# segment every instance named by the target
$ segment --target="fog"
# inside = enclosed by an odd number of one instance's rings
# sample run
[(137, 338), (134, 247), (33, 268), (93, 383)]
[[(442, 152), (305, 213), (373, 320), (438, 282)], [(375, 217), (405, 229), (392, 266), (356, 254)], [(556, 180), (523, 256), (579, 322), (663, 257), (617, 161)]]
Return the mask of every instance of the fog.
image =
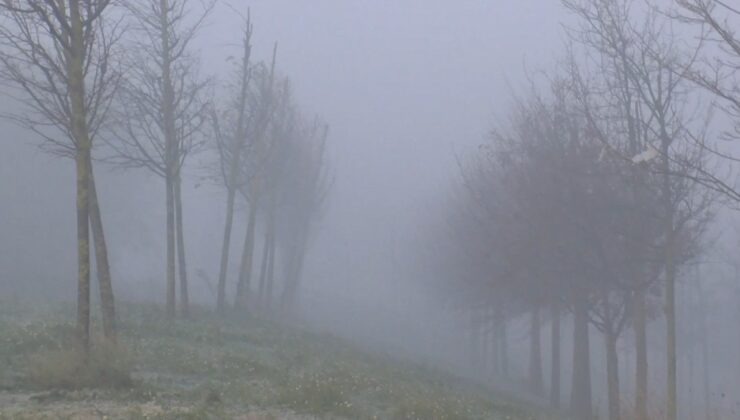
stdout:
[[(216, 2), (188, 48), (199, 63), (199, 77), (211, 78), (207, 94), (213, 106), (227, 108), (235, 66), (240, 59), (247, 7), (253, 27), (251, 61), (269, 63), (276, 43), (276, 72), (290, 79), (294, 104), (307, 122), (317, 116), (329, 127), (324, 154), (326, 194), (311, 222), (295, 307), (286, 315), (277, 310), (232, 309), (313, 332), (339, 337), (362, 350), (449, 374), (496, 397), (512, 398), (519, 404), (578, 419), (583, 414), (572, 404), (574, 308), (563, 303), (559, 407), (550, 411), (551, 334), (549, 305), (542, 304), (540, 374), (545, 391), (532, 390), (532, 327), (527, 309), (506, 309), (508, 359), (500, 366), (496, 332), (488, 333), (489, 309), (478, 299), (490, 289), (477, 289), (469, 278), (494, 278), (501, 275), (498, 268), (465, 260), (453, 230), (466, 223), (455, 218), (467, 211), (463, 199), (495, 132), (515, 132), (517, 121), (535, 95), (546, 102), (555, 95), (548, 84), (577, 65), (595, 75), (583, 78), (588, 83), (602, 75), (573, 32), (580, 28), (581, 18), (558, 1), (340, 0), (259, 0)], [(11, 116), (25, 112), (23, 91), (12, 85), (5, 72), (0, 105), (6, 118), (0, 121), (0, 304), (15, 308), (76, 301), (78, 281), (75, 160), (48, 153), (43, 139)], [(696, 247), (702, 248), (680, 262), (676, 279), (678, 415), (681, 419), (728, 419), (738, 416), (740, 393), (739, 330), (740, 284), (735, 267), (738, 241), (734, 162), (711, 152), (702, 159), (716, 179), (703, 177), (685, 197), (712, 195)], [(165, 181), (147, 169), (115, 164), (115, 124), (94, 138), (93, 164), (116, 305), (147, 303), (164, 308), (167, 292)], [(226, 190), (213, 173), (218, 157), (210, 121), (197, 134), (204, 147), (190, 153), (182, 167), (182, 213), (190, 302), (204, 312), (215, 312), (226, 210)], [(650, 419), (666, 418), (666, 320), (663, 312), (663, 288), (655, 285), (648, 292), (647, 346)], [(685, 108), (704, 106), (685, 126), (698, 127), (712, 114), (706, 137), (733, 151), (733, 144), (720, 139), (728, 127), (737, 129), (737, 108), (730, 104), (709, 110), (714, 94), (688, 82)], [(635, 345), (630, 304), (623, 332), (617, 339), (622, 418), (641, 418), (635, 412)], [(591, 411), (604, 418), (610, 415), (603, 334), (591, 321), (589, 327)], [(226, 282), (226, 302), (235, 302), (250, 203), (237, 193)], [(291, 275), (287, 246), (278, 244), (275, 277), (276, 303)], [(269, 223), (257, 220), (251, 292), (255, 293)], [(677, 20), (670, 31), (688, 51), (697, 43), (696, 26)], [(700, 56), (728, 54), (734, 70), (739, 57), (726, 47), (708, 46)], [(545, 193), (534, 193), (527, 207), (550, 213)], [(507, 303), (490, 305), (520, 308), (518, 290), (510, 295), (490, 286)], [(714, 12), (735, 23), (740, 13), (717, 4)], [(515, 184), (491, 187), (493, 203)], [(92, 309), (97, 315), (99, 296), (93, 268)], [(190, 21), (201, 12), (200, 2), (189, 4)], [(473, 232), (464, 242), (489, 244)], [(533, 276), (560, 276), (554, 267)], [(535, 218), (524, 224), (546, 234)], [(730, 93), (737, 96), (737, 85), (727, 81)], [(482, 253), (495, 255), (498, 243)], [(629, 13), (644, 14), (639, 3)], [(659, 7), (674, 7), (672, 1), (661, 1)], [(113, 16), (126, 15), (117, 5)], [(505, 229), (494, 235), (516, 235)]]

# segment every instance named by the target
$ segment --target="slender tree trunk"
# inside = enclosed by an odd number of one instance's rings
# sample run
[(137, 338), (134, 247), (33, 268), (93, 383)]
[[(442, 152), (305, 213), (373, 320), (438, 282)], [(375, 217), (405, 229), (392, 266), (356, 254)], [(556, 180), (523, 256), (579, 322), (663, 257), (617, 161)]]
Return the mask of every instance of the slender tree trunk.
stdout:
[(503, 314), (501, 314), (500, 321), (499, 337), (500, 349), (500, 359), (502, 375), (504, 379), (508, 378), (509, 374), (508, 351), (508, 341), (507, 324), (507, 320)]
[(469, 334), (469, 350), (470, 354), (469, 365), (470, 371), (475, 375), (480, 370), (480, 325), (477, 316), (477, 311), (473, 308), (470, 312), (470, 316), (469, 323), (470, 321)]
[(172, 50), (170, 42), (170, 23), (169, 19), (170, 7), (168, 0), (159, 0), (159, 25), (161, 44), (161, 62), (163, 95), (161, 105), (163, 124), (163, 132), (165, 143), (165, 176), (166, 198), (166, 312), (168, 318), (173, 319), (176, 311), (175, 246), (175, 209), (174, 186), (177, 166), (179, 162), (179, 156), (177, 155), (174, 108), (175, 104), (175, 94), (171, 75), (172, 57)]
[(226, 214), (220, 264), (217, 297), (217, 310), (219, 314), (224, 315), (226, 310), (226, 281), (228, 266), (231, 236), (233, 223), (233, 217), (236, 191), (232, 188), (229, 188), (227, 197)]
[(250, 204), (248, 221), (241, 261), (238, 283), (237, 284), (235, 307), (240, 308), (246, 307), (246, 302), (251, 280), (251, 276), (253, 267), (253, 260), (255, 236), (256, 218), (258, 207), (258, 200), (255, 196)]
[(281, 299), (282, 303), (283, 309), (287, 309), (296, 305), (301, 273), (306, 250), (306, 237), (301, 237), (292, 245), (288, 251), (287, 262), (287, 271), (286, 280)]
[(170, 174), (165, 178), (166, 194), (166, 313), (169, 318), (174, 318), (175, 314), (176, 290), (175, 267), (175, 221), (174, 198), (174, 187)]
[(288, 246), (285, 270), (286, 271), (285, 278), (285, 282), (280, 300), (282, 309), (283, 311), (287, 311), (293, 307), (293, 291), (295, 282), (294, 277), (295, 268), (297, 264), (296, 245), (292, 244)]
[(667, 370), (667, 420), (677, 420), (677, 377), (676, 354), (676, 323), (675, 300), (675, 282), (676, 270), (674, 254), (674, 213), (669, 171), (670, 165), (668, 154), (668, 149), (670, 142), (664, 133), (662, 145), (663, 161), (663, 197), (665, 208), (665, 235), (666, 239), (665, 248), (665, 279), (666, 283), (665, 306), (666, 324), (667, 322), (666, 337), (667, 352), (666, 356)]
[(559, 305), (556, 300), (551, 307), (552, 315), (551, 334), (551, 375), (550, 398), (551, 406), (557, 410), (560, 406), (560, 381), (561, 371), (560, 326), (561, 322)]
[(238, 171), (240, 166), (242, 149), (245, 139), (246, 104), (249, 90), (251, 46), (251, 38), (252, 30), (251, 21), (249, 17), (246, 23), (241, 70), (240, 91), (237, 108), (238, 114), (235, 139), (231, 157), (228, 168), (228, 177), (225, 181), (227, 188), (226, 216), (223, 239), (219, 272), (217, 303), (217, 311), (223, 316), (226, 310), (226, 283), (232, 230), (235, 199), (237, 188)]
[(530, 349), (529, 372), (530, 389), (536, 396), (543, 396), (543, 380), (542, 367), (541, 344), (541, 320), (539, 307), (535, 307), (532, 312), (531, 316), (530, 335)]
[(482, 380), (488, 380), (489, 364), (489, 329), (487, 323), (483, 323), (481, 329), (481, 337), (480, 348), (481, 356), (480, 367), (479, 371), (481, 375)]
[(645, 294), (644, 290), (639, 289), (635, 296), (635, 302), (634, 306), (635, 316), (634, 322), (636, 359), (635, 371), (636, 385), (635, 389), (636, 393), (635, 408), (635, 412), (636, 420), (648, 420), (647, 411), (647, 406), (648, 400), (647, 393), (648, 371), (647, 348), (646, 326), (647, 322)]
[(665, 307), (667, 327), (667, 403), (667, 420), (677, 420), (677, 384), (676, 345), (676, 330), (675, 307), (675, 274), (671, 255), (666, 258), (668, 264), (666, 278), (666, 307)]
[(609, 420), (620, 420), (620, 401), (619, 378), (619, 373), (617, 347), (617, 338), (614, 333), (607, 331), (604, 334), (605, 339), (607, 362), (607, 379)]
[(91, 160), (88, 163), (90, 172), (89, 187), (90, 185), (89, 198), (89, 213), (94, 241), (101, 307), (103, 328), (105, 338), (114, 342), (116, 341), (114, 294), (113, 290), (107, 249), (101, 213), (97, 197), (97, 192)]
[(265, 299), (266, 307), (269, 309), (272, 303), (274, 282), (274, 269), (275, 265), (276, 243), (275, 209), (273, 207), (272, 213), (270, 217), (268, 230), (269, 238), (269, 253), (267, 262), (266, 283), (266, 294)]
[(181, 191), (181, 178), (179, 174), (175, 177), (174, 186), (175, 212), (176, 220), (177, 257), (180, 283), (181, 300), (181, 315), (186, 318), (189, 316), (189, 298), (186, 261), (185, 246), (183, 223), (183, 213)]
[(89, 352), (90, 342), (90, 245), (89, 222), (89, 176), (88, 159), (89, 152), (83, 149), (77, 151), (76, 164), (77, 190), (77, 234), (78, 256), (78, 286), (77, 309), (77, 333), (80, 346), (85, 353)]
[[(695, 375), (694, 377), (695, 365), (695, 352), (693, 348), (688, 348), (685, 355), (685, 359), (688, 366), (688, 378), (683, 389), (682, 399), (684, 403), (684, 407), (688, 407), (688, 418), (693, 420), (697, 419), (695, 418), (696, 400), (694, 391)], [(693, 332), (693, 329), (689, 330)]]
[(259, 283), (258, 294), (260, 301), (264, 303), (265, 295), (267, 272), (267, 267), (269, 258), (270, 248), (270, 237), (269, 232), (265, 232), (263, 245), (262, 252), (262, 257), (260, 267)]
[(571, 408), (576, 420), (591, 420), (592, 414), (591, 382), (590, 365), (590, 357), (588, 323), (588, 305), (584, 297), (580, 296), (576, 298), (574, 306), (573, 374), (573, 380), (571, 396)]
[(701, 283), (697, 283), (700, 296), (702, 314), (701, 315), (701, 326), (702, 344), (701, 348), (702, 354), (702, 368), (703, 402), (705, 413), (705, 419), (708, 420), (711, 418), (710, 395), (710, 375), (709, 370), (710, 368), (708, 359), (709, 355), (708, 344), (709, 324), (707, 318), (707, 311), (709, 308), (707, 304), (706, 295), (702, 292)]
[(79, 343), (86, 355), (89, 350), (90, 344), (90, 243), (89, 220), (90, 156), (92, 146), (88, 131), (85, 104), (84, 69), (84, 48), (82, 23), (79, 0), (69, 0), (70, 23), (69, 28), (69, 47), (66, 51), (66, 59), (71, 115), (71, 126), (76, 148), (76, 205), (77, 227), (78, 263), (77, 332)]
[(501, 369), (500, 364), (500, 345), (499, 341), (500, 335), (499, 331), (500, 327), (500, 321), (498, 318), (498, 311), (494, 306), (493, 313), (493, 321), (491, 339), (491, 350), (492, 372), (494, 378), (497, 378), (500, 374)]

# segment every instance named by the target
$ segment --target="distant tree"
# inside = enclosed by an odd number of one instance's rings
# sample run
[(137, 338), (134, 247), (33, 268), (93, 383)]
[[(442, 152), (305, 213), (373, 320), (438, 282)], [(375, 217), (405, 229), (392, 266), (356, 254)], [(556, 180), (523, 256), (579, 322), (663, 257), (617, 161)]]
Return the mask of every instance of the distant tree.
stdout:
[(235, 299), (235, 307), (244, 308), (247, 304), (254, 263), (255, 240), (257, 225), (257, 217), (259, 212), (269, 175), (267, 169), (273, 156), (275, 148), (274, 140), (268, 133), (270, 125), (274, 117), (277, 101), (281, 93), (275, 82), (275, 67), (277, 52), (277, 44), (273, 50), (272, 61), (269, 67), (262, 65), (257, 67), (253, 74), (255, 82), (255, 91), (251, 98), (251, 107), (254, 117), (246, 137), (248, 152), (242, 156), (239, 169), (240, 179), (238, 191), (248, 203), (248, 211), (247, 228), (243, 245)]
[(285, 253), (285, 276), (281, 299), (282, 310), (292, 310), (297, 303), (301, 277), (307, 252), (314, 236), (331, 184), (326, 153), (326, 147), (329, 129), (328, 125), (316, 117), (312, 122), (297, 121), (292, 129), (285, 134), (289, 134), (281, 184), (276, 189), (278, 207), (277, 212), (279, 239)]
[(213, 128), (218, 154), (218, 164), (217, 179), (226, 189), (227, 194), (226, 207), (226, 215), (219, 271), (217, 298), (217, 310), (222, 316), (226, 309), (226, 282), (235, 203), (237, 193), (245, 180), (242, 172), (242, 162), (248, 150), (251, 129), (257, 118), (256, 110), (250, 109), (250, 102), (252, 85), (251, 40), (253, 29), (249, 13), (245, 21), (242, 45), (241, 58), (235, 69), (234, 80), (229, 84), (230, 91), (234, 93), (225, 106), (218, 110), (214, 109), (211, 122)]
[(74, 158), (76, 166), (78, 271), (77, 330), (80, 345), (86, 352), (90, 346), (90, 225), (94, 240), (105, 337), (115, 340), (115, 321), (114, 298), (103, 225), (94, 178), (92, 152), (93, 145), (108, 117), (110, 104), (119, 84), (120, 73), (114, 59), (118, 42), (122, 33), (122, 25), (109, 13), (113, 2), (109, 0), (43, 0), (33, 1), (1, 0), (0, 5), (0, 80), (17, 93), (16, 98), (25, 106), (22, 110), (10, 115), (12, 119), (35, 132), (44, 138), (49, 151), (61, 156)]

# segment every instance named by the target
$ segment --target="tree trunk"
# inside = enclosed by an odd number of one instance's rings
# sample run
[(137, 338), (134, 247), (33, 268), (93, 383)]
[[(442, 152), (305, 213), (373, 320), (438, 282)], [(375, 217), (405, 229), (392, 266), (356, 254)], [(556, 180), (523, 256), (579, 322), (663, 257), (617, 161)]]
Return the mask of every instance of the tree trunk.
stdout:
[[(480, 336), (480, 352), (481, 356), (479, 372), (482, 380), (488, 380), (489, 358), (489, 331), (488, 324), (484, 319), (481, 323)], [(486, 314), (487, 310), (483, 312)]]
[(573, 351), (573, 378), (571, 397), (571, 408), (576, 420), (591, 420), (592, 414), (591, 382), (590, 365), (590, 357), (588, 323), (588, 304), (583, 296), (576, 298), (574, 306), (574, 328)]
[(676, 330), (675, 307), (675, 272), (671, 256), (666, 257), (667, 264), (666, 271), (666, 307), (665, 307), (667, 327), (667, 406), (667, 420), (677, 420), (677, 382), (676, 378), (677, 374), (676, 357)]
[(608, 331), (604, 333), (605, 339), (607, 363), (607, 378), (608, 400), (608, 404), (609, 420), (620, 420), (620, 401), (619, 378), (618, 356), (616, 347), (617, 341), (617, 337), (612, 333)]
[(262, 257), (260, 267), (259, 283), (258, 292), (259, 300), (264, 304), (267, 273), (267, 267), (269, 258), (270, 248), (270, 237), (269, 232), (265, 232), (262, 253)]
[(166, 313), (168, 318), (174, 318), (175, 314), (176, 289), (175, 268), (175, 227), (174, 194), (174, 188), (172, 180), (172, 176), (168, 175), (165, 180), (166, 192)]
[(235, 307), (240, 308), (246, 307), (246, 302), (251, 280), (251, 276), (252, 272), (255, 236), (256, 215), (258, 210), (258, 200), (255, 196), (250, 204), (249, 215), (243, 250), (236, 294)]
[(97, 197), (97, 192), (91, 160), (88, 163), (90, 172), (89, 177), (89, 183), (90, 189), (89, 194), (89, 214), (94, 241), (94, 246), (96, 258), (96, 264), (99, 286), (103, 328), (105, 338), (113, 342), (116, 342), (115, 313), (114, 294), (113, 290), (106, 242), (101, 214)]
[(220, 315), (225, 315), (226, 307), (226, 281), (229, 257), (235, 199), (237, 188), (237, 181), (241, 160), (241, 153), (244, 142), (247, 97), (248, 97), (250, 73), (249, 66), (251, 51), (251, 37), (252, 29), (251, 22), (249, 19), (246, 24), (246, 34), (243, 44), (244, 52), (242, 57), (240, 91), (238, 102), (238, 115), (235, 142), (228, 168), (228, 178), (224, 180), (227, 187), (226, 215), (219, 272), (217, 303), (217, 310)]
[(710, 395), (710, 375), (709, 371), (710, 367), (708, 359), (709, 355), (708, 343), (709, 325), (707, 318), (707, 311), (709, 308), (707, 304), (706, 295), (702, 292), (701, 283), (697, 283), (700, 296), (702, 314), (701, 317), (701, 326), (702, 344), (701, 348), (702, 356), (702, 371), (703, 393), (703, 402), (705, 413), (705, 419), (708, 420), (711, 418)]
[(539, 306), (532, 310), (531, 319), (530, 332), (529, 375), (530, 389), (536, 396), (543, 396), (543, 380), (542, 367), (541, 344), (541, 320)]
[(647, 373), (648, 369), (646, 327), (647, 321), (645, 295), (645, 291), (640, 288), (635, 296), (635, 310), (634, 328), (635, 332), (636, 368), (635, 374), (636, 384), (635, 416), (636, 420), (648, 420), (647, 409), (647, 386), (648, 378)]
[(470, 316), (469, 337), (468, 343), (469, 349), (469, 366), (470, 372), (474, 375), (479, 372), (480, 366), (480, 325), (477, 318), (476, 309), (471, 309), (469, 316)]
[(501, 372), (504, 379), (508, 378), (509, 371), (508, 354), (508, 345), (507, 322), (505, 317), (502, 313), (500, 316), (499, 340), (500, 350), (499, 349), (500, 356)]
[(666, 239), (665, 248), (665, 279), (666, 283), (665, 306), (665, 313), (667, 326), (666, 333), (666, 340), (667, 352), (666, 356), (667, 370), (667, 420), (677, 420), (677, 377), (676, 354), (676, 323), (675, 300), (675, 281), (676, 269), (674, 255), (674, 213), (669, 173), (670, 165), (668, 154), (669, 139), (664, 134), (662, 147), (663, 159), (663, 190), (665, 210), (665, 235)]
[(174, 182), (174, 193), (175, 205), (176, 225), (177, 255), (180, 284), (181, 299), (181, 313), (184, 318), (189, 317), (189, 298), (186, 261), (185, 246), (183, 223), (183, 214), (181, 192), (181, 178), (178, 172)]
[(491, 369), (494, 379), (498, 377), (500, 373), (499, 335), (500, 321), (498, 317), (497, 309), (494, 307), (492, 311), (492, 317), (493, 323), (492, 323), (491, 346)]
[(85, 103), (84, 74), (84, 48), (82, 23), (79, 0), (70, 0), (69, 5), (70, 20), (69, 31), (69, 47), (66, 51), (67, 55), (66, 59), (69, 95), (71, 112), (71, 126), (76, 148), (76, 205), (77, 227), (78, 263), (77, 331), (80, 346), (85, 355), (89, 351), (90, 343), (90, 249), (89, 214), (90, 166), (91, 141), (88, 130)]
[(77, 196), (77, 234), (78, 256), (78, 285), (77, 308), (77, 332), (79, 343), (83, 352), (88, 353), (90, 345), (90, 254), (89, 213), (89, 174), (88, 161), (89, 151), (78, 150), (76, 160)]
[(166, 312), (168, 318), (173, 319), (176, 311), (175, 248), (175, 210), (174, 187), (176, 172), (176, 166), (180, 163), (176, 145), (177, 141), (175, 130), (175, 97), (173, 84), (171, 76), (172, 50), (170, 43), (170, 26), (169, 16), (170, 8), (168, 0), (159, 0), (159, 26), (161, 42), (161, 62), (163, 95), (161, 103), (161, 108), (163, 120), (163, 132), (165, 144), (166, 223)]
[(552, 304), (551, 311), (552, 320), (551, 329), (551, 375), (550, 398), (551, 406), (557, 410), (560, 406), (560, 378), (561, 374), (560, 337), (560, 326), (561, 322), (559, 305), (557, 301)]
[(269, 254), (267, 263), (266, 282), (266, 294), (265, 299), (266, 307), (269, 309), (272, 303), (274, 280), (275, 254), (276, 254), (276, 242), (275, 210), (274, 207), (271, 213), (268, 230), (269, 238)]
[(217, 310), (219, 314), (224, 315), (226, 310), (226, 277), (227, 275), (231, 236), (233, 223), (233, 218), (235, 199), (235, 190), (229, 187), (227, 199), (226, 216), (223, 239), (219, 273), (217, 297)]
[(293, 244), (288, 251), (287, 262), (287, 271), (285, 284), (281, 298), (282, 304), (284, 310), (295, 306), (297, 301), (297, 297), (300, 279), (306, 248), (306, 239), (302, 237)]

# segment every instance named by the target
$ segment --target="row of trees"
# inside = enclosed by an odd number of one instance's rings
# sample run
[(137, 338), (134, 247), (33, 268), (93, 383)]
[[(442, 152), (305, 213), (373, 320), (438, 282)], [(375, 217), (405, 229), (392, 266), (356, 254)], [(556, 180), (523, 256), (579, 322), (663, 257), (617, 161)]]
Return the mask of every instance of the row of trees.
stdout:
[[(567, 29), (570, 42), (559, 72), (534, 82), (527, 94), (517, 99), (506, 123), (493, 131), (490, 142), (481, 147), (475, 157), (461, 164), (462, 181), (451, 202), (443, 264), (452, 282), (444, 289), (471, 322), (471, 344), (493, 361), (494, 372), (503, 373), (506, 365), (506, 322), (526, 316), (530, 325), (528, 387), (534, 395), (545, 396), (540, 336), (544, 316), (551, 321), (550, 402), (558, 408), (561, 400), (561, 317), (572, 313), (572, 378), (570, 409), (578, 419), (592, 418), (591, 366), (589, 329), (596, 329), (603, 335), (610, 420), (621, 418), (618, 340), (629, 327), (635, 335), (634, 418), (649, 419), (647, 323), (662, 311), (665, 319), (666, 418), (677, 419), (676, 283), (687, 264), (697, 260), (707, 249), (705, 235), (718, 204), (737, 203), (738, 196), (728, 172), (736, 159), (722, 148), (722, 139), (738, 137), (737, 62), (740, 44), (729, 24), (740, 12), (719, 0), (681, 0), (668, 10), (630, 0), (563, 0), (563, 4), (577, 18), (575, 26)], [(719, 109), (732, 120), (732, 129), (712, 137), (712, 115)], [(675, 29), (678, 24), (684, 34), (698, 35), (682, 39)]]
[(93, 166), (97, 161), (125, 168), (143, 168), (163, 179), (166, 210), (165, 294), (167, 316), (175, 317), (178, 276), (181, 314), (188, 317), (189, 300), (182, 191), (183, 174), (191, 156), (202, 151), (212, 158), (208, 168), (195, 168), (226, 189), (227, 215), (217, 303), (218, 312), (225, 313), (228, 258), (237, 195), (248, 203), (248, 224), (234, 305), (245, 308), (253, 270), (258, 214), (262, 214), (265, 235), (258, 293), (267, 306), (271, 300), (277, 271), (283, 280), (282, 302), (287, 309), (296, 299), (304, 255), (328, 187), (325, 161), (326, 125), (318, 119), (305, 119), (295, 104), (287, 77), (279, 76), (275, 68), (277, 46), (270, 65), (252, 60), (251, 51), (252, 22), (245, 17), (241, 59), (235, 66), (232, 80), (222, 84), (200, 73), (200, 59), (193, 45), (217, 0), (146, 0), (118, 3), (108, 0), (1, 0), (0, 5), (0, 79), (6, 92), (25, 107), (5, 116), (40, 135), (50, 153), (75, 159), (77, 196), (78, 302), (77, 324), (81, 348), (90, 348), (90, 229), (95, 246), (95, 266), (100, 286), (104, 333), (107, 339), (115, 340), (115, 317), (113, 288)]
[(268, 309), (273, 298), (276, 251), (280, 247), (284, 255), (282, 305), (286, 309), (295, 303), (303, 261), (313, 229), (329, 186), (325, 162), (325, 147), (329, 127), (318, 118), (310, 121), (302, 118), (293, 101), (290, 80), (277, 76), (275, 68), (276, 45), (270, 66), (263, 63), (251, 64), (251, 50), (252, 24), (247, 16), (243, 38), (241, 59), (235, 65), (232, 80), (227, 87), (232, 96), (212, 109), (210, 122), (215, 138), (219, 160), (214, 171), (216, 181), (226, 190), (226, 213), (217, 290), (217, 310), (223, 314), (226, 310), (226, 283), (236, 200), (239, 195), (247, 203), (248, 216), (236, 288), (234, 305), (239, 308), (246, 306), (256, 264), (256, 238), (259, 216), (263, 219), (264, 239), (259, 273), (257, 302)]

